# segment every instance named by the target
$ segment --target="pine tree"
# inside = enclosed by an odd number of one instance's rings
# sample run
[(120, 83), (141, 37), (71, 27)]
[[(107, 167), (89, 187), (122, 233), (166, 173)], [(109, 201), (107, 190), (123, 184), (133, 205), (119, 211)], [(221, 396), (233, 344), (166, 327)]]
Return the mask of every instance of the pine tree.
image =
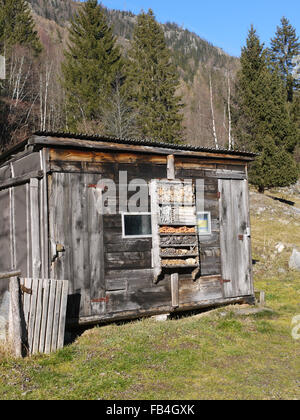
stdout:
[(0, 53), (2, 52), (8, 53), (13, 46), (18, 45), (29, 47), (36, 55), (41, 52), (42, 48), (37, 32), (35, 29), (35, 24), (28, 3), (24, 0), (0, 0)]
[(238, 73), (236, 91), (235, 108), (233, 109), (235, 136), (239, 141), (239, 145), (261, 155), (252, 166), (249, 174), (251, 182), (258, 187), (260, 191), (273, 186), (282, 186), (291, 184), (297, 179), (298, 173), (292, 154), (297, 141), (296, 129), (290, 118), (286, 105), (285, 88), (277, 68), (269, 69), (267, 57), (267, 52), (256, 33), (255, 29), (251, 27), (247, 40), (246, 45), (242, 50), (241, 59), (241, 69)]
[(289, 102), (293, 102), (293, 91), (295, 87), (296, 82), (293, 76), (293, 71), (295, 64), (292, 60), (300, 54), (300, 45), (299, 38), (297, 37), (295, 28), (290, 24), (289, 20), (284, 17), (281, 20), (281, 26), (278, 26), (275, 36), (271, 41), (270, 57), (273, 64), (278, 65), (280, 70), (281, 75), (285, 83), (287, 92), (287, 98)]
[[(65, 88), (67, 101), (68, 129), (76, 131), (81, 123), (84, 127), (86, 131), (95, 131), (102, 130), (101, 126), (102, 122), (103, 112), (110, 97), (114, 82), (120, 73), (122, 73), (122, 63), (121, 56), (111, 29), (108, 25), (104, 13), (96, 0), (87, 0), (77, 14), (71, 24), (69, 32), (70, 38), (68, 49), (65, 53), (65, 60), (62, 65), (63, 81), (63, 87)], [(91, 125), (96, 125), (92, 129)]]
[(250, 167), (249, 176), (252, 184), (256, 186), (261, 193), (267, 188), (278, 187), (284, 187), (296, 183), (298, 179), (298, 170), (297, 165), (292, 155), (282, 148), (277, 146), (271, 136), (267, 136), (264, 140), (264, 147), (255, 161)]
[(133, 37), (132, 48), (129, 54), (131, 61), (131, 67), (128, 79), (128, 84), (133, 104), (133, 108), (137, 111), (137, 116), (136, 121), (140, 137), (161, 141), (173, 143), (179, 142), (182, 135), (182, 116), (180, 112), (182, 108), (181, 99), (176, 93), (179, 83), (179, 78), (175, 68), (171, 60), (171, 55), (170, 51), (167, 47), (162, 28), (156, 21), (155, 17), (151, 9), (146, 13), (142, 12), (138, 17)]

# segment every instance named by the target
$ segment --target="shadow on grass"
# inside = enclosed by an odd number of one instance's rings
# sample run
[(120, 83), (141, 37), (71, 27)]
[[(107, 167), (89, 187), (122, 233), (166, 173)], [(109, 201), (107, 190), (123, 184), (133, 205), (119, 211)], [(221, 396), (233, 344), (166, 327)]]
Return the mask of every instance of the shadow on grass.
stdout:
[(274, 200), (274, 201), (278, 201), (284, 204), (286, 204), (290, 206), (293, 206), (294, 207), (296, 203), (292, 201), (277, 197), (269, 195), (266, 196), (268, 197)]

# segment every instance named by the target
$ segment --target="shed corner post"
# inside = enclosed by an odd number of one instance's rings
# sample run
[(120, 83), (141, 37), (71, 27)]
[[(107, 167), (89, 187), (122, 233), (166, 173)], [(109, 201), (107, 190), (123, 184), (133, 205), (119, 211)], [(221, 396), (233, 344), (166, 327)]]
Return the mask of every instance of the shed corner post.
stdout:
[(21, 294), (20, 281), (19, 276), (21, 276), (21, 272), (15, 271), (7, 273), (0, 273), (0, 279), (9, 279), (9, 291), (10, 295), (9, 310), (8, 337), (7, 341), (11, 346), (17, 358), (21, 358), (23, 355), (23, 335), (22, 310)]

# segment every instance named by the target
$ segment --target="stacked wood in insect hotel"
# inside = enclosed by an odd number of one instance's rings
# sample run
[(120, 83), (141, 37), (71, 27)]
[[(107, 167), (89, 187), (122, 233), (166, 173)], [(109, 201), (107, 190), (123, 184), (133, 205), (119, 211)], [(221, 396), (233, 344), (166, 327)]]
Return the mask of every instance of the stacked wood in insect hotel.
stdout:
[[(183, 311), (235, 302), (252, 302), (254, 298), (252, 274), (251, 239), (247, 167), (256, 158), (252, 153), (210, 149), (190, 146), (60, 133), (42, 133), (35, 134), (0, 157), (0, 271), (21, 270), (23, 278), (68, 280), (67, 326), (85, 325), (130, 318)], [(0, 285), (0, 311), (6, 300), (5, 284)], [(141, 197), (141, 190), (148, 201), (139, 207), (137, 196)]]

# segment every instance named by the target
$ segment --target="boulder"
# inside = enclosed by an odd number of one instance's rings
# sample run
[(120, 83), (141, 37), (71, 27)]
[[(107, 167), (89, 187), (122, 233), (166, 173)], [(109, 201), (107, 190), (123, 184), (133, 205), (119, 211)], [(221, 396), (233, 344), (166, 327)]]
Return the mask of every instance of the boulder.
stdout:
[(290, 269), (294, 269), (300, 271), (300, 252), (299, 252), (295, 249), (294, 249), (291, 257), (289, 263), (289, 267)]
[(277, 252), (278, 253), (282, 253), (284, 251), (285, 247), (286, 246), (282, 243), (277, 243), (279, 244), (276, 244), (275, 248)]

